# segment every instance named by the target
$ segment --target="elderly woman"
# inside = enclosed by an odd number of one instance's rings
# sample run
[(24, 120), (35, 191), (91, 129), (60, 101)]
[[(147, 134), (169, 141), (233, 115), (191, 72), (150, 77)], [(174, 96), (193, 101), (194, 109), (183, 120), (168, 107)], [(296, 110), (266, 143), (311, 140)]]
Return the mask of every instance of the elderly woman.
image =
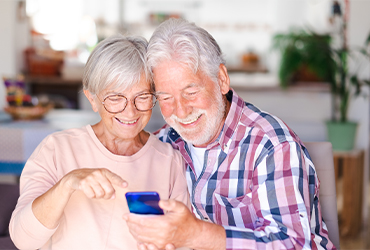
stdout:
[(175, 199), (188, 204), (188, 196), (186, 182), (184, 175), (184, 163), (180, 154), (172, 149), (171, 145), (160, 142), (154, 135), (143, 130), (150, 118), (152, 110), (156, 102), (150, 78), (145, 65), (147, 40), (139, 37), (130, 37), (116, 36), (107, 39), (98, 44), (90, 56), (85, 68), (83, 79), (84, 92), (91, 104), (94, 111), (99, 113), (101, 121), (96, 124), (54, 133), (43, 140), (30, 157), (25, 166), (20, 179), (20, 197), (12, 216), (9, 228), (12, 240), (19, 249), (136, 249), (137, 243), (129, 232), (126, 223), (121, 217), (129, 211), (124, 194), (129, 191), (157, 191), (162, 199)]

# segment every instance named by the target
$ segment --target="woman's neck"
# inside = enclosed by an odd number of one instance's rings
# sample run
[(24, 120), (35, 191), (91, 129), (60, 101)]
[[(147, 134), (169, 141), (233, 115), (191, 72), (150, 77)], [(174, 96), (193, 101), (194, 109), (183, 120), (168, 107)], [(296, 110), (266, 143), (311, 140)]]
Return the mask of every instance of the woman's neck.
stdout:
[(112, 153), (118, 155), (129, 156), (133, 155), (139, 151), (146, 143), (151, 135), (148, 132), (142, 131), (139, 134), (132, 138), (125, 139), (117, 137), (108, 132), (102, 125), (103, 124), (99, 123), (92, 126), (94, 132), (97, 137), (102, 144)]

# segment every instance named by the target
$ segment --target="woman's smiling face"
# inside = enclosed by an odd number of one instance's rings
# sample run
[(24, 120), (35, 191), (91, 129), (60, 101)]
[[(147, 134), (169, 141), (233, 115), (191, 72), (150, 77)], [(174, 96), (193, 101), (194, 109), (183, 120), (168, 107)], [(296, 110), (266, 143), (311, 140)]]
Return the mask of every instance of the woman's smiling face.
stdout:
[[(142, 131), (149, 121), (152, 113), (152, 110), (144, 111), (138, 111), (134, 104), (134, 98), (138, 95), (146, 93), (152, 93), (150, 83), (143, 77), (141, 77), (140, 81), (131, 88), (126, 90), (120, 89), (106, 89), (94, 97), (89, 92), (85, 93), (89, 100), (94, 111), (100, 114), (105, 131), (115, 138), (124, 139), (134, 139)], [(106, 97), (117, 94), (127, 97), (127, 105), (123, 111), (116, 113), (111, 113), (106, 110), (102, 102)]]

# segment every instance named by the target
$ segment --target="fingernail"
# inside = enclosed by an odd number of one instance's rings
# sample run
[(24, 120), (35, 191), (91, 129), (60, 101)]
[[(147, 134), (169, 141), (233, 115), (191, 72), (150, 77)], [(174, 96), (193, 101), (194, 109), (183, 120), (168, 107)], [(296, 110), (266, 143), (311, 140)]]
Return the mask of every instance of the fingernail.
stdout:
[(167, 206), (169, 204), (168, 200), (161, 200), (160, 203), (161, 201), (162, 205)]
[(123, 182), (122, 185), (123, 188), (125, 188), (129, 185), (128, 184), (127, 182)]
[(112, 200), (116, 198), (115, 192), (111, 197), (110, 199)]

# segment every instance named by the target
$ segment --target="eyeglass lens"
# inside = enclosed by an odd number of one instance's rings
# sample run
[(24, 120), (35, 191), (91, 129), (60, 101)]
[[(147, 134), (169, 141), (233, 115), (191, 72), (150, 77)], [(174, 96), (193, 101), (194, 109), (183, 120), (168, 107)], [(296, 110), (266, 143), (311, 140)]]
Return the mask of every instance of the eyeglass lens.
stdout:
[[(123, 111), (126, 107), (128, 102), (126, 97), (122, 95), (113, 95), (105, 98), (103, 104), (105, 108), (108, 112), (114, 113), (118, 113)], [(156, 102), (156, 98), (154, 94), (150, 93), (145, 93), (139, 95), (134, 98), (134, 104), (135, 108), (139, 111), (147, 111), (153, 108)]]

